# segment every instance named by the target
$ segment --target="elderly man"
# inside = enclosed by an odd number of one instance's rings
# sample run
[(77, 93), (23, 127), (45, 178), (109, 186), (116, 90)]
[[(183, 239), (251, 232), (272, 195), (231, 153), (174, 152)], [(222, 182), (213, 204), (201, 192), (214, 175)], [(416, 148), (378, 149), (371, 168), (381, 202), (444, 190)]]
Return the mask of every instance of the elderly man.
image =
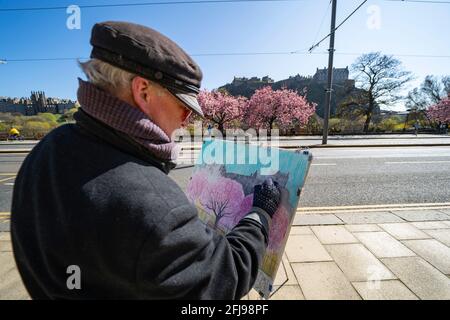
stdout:
[(79, 81), (78, 99), (81, 107), (74, 117), (77, 123), (63, 125), (47, 135), (26, 158), (15, 181), (12, 206), (11, 229), (14, 254), (21, 277), (31, 297), (38, 299), (238, 299), (247, 293), (253, 285), (267, 245), (269, 225), (280, 200), (280, 193), (277, 185), (267, 181), (255, 188), (253, 208), (226, 237), (206, 226), (199, 220), (195, 206), (191, 205), (182, 191), (166, 174), (175, 166), (174, 142), (169, 138), (173, 131), (184, 124), (192, 112), (203, 115), (196, 99), (202, 75), (196, 63), (171, 40), (154, 30), (135, 24), (119, 22), (104, 22), (93, 26), (91, 41), (92, 47), (91, 60), (80, 64), (89, 81)]

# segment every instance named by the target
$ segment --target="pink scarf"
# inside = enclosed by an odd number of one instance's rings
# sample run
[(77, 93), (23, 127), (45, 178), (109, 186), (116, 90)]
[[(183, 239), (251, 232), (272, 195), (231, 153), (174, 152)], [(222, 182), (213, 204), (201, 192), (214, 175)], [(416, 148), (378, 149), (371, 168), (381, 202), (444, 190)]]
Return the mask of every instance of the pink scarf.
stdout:
[(154, 156), (162, 160), (167, 160), (174, 161), (178, 157), (179, 150), (175, 143), (171, 140), (164, 131), (149, 119), (149, 117), (137, 108), (132, 106), (124, 101), (119, 99), (88, 82), (79, 79), (79, 88), (77, 94), (78, 100), (82, 108), (86, 113), (109, 126), (127, 135), (150, 151)]

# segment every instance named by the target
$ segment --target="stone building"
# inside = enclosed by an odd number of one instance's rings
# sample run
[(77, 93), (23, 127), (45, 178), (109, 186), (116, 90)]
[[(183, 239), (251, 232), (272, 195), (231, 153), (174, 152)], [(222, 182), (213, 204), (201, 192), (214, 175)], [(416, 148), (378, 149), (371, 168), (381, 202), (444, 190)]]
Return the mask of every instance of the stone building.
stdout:
[(39, 113), (46, 113), (61, 114), (75, 106), (75, 102), (67, 99), (50, 98), (46, 98), (44, 91), (32, 91), (30, 97), (31, 98), (14, 98), (4, 97), (0, 98), (0, 112), (16, 113), (20, 113), (24, 115), (36, 115)]

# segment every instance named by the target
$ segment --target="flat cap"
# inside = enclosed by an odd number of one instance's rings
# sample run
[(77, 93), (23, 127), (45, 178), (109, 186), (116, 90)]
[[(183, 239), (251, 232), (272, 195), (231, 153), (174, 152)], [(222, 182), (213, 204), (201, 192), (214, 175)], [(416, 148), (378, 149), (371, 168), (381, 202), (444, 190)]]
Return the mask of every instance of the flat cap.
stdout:
[(95, 24), (92, 30), (90, 42), (93, 47), (90, 57), (101, 60), (150, 80), (157, 82), (165, 87), (193, 111), (203, 117), (202, 111), (196, 98), (201, 85), (202, 75), (200, 68), (190, 56), (172, 40), (155, 30), (141, 25), (127, 22), (108, 21)]

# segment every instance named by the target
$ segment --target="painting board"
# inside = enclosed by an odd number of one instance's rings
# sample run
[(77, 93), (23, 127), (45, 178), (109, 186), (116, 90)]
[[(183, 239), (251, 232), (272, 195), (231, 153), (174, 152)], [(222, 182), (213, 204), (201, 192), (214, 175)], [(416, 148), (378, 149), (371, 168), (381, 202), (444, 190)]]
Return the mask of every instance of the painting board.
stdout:
[(239, 143), (218, 139), (209, 139), (204, 142), (193, 172), (187, 186), (186, 193), (190, 201), (197, 206), (200, 219), (206, 224), (223, 234), (227, 234), (250, 211), (252, 206), (254, 186), (261, 183), (269, 177), (278, 182), (282, 192), (280, 205), (273, 217), (269, 237), (269, 243), (254, 288), (263, 298), (268, 298), (273, 288), (273, 283), (280, 264), (290, 229), (297, 209), (300, 196), (312, 159), (311, 151), (302, 149), (294, 150), (287, 150), (270, 147), (264, 147), (252, 144)]

